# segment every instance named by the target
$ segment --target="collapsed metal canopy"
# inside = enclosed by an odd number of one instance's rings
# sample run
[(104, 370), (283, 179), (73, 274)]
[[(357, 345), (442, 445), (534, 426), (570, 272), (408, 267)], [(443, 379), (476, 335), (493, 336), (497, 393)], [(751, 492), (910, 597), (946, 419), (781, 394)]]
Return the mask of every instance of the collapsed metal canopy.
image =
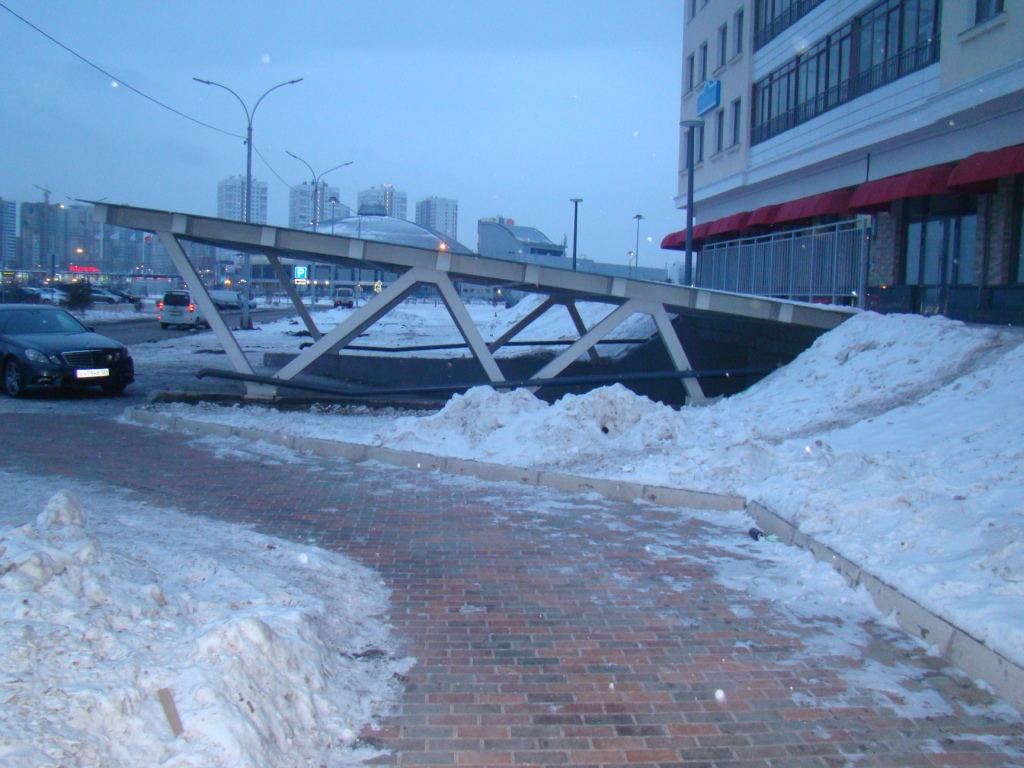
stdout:
[[(266, 256), (315, 342), (271, 377), (287, 382), (307, 370), (318, 358), (344, 348), (420, 286), (435, 286), (466, 343), (492, 383), (505, 381), (493, 354), (557, 303), (566, 306), (580, 337), (530, 378), (545, 379), (556, 377), (583, 354), (597, 358), (596, 345), (632, 315), (639, 313), (651, 316), (674, 368), (680, 372), (693, 370), (669, 316), (741, 318), (765, 325), (765, 334), (782, 324), (827, 332), (849, 317), (852, 309), (827, 305), (814, 305), (575, 271), (458, 252), (439, 238), (434, 249), (356, 237), (335, 235), (105, 203), (93, 203), (96, 222), (157, 234), (238, 373), (251, 375), (255, 373), (181, 246), (183, 240)], [(327, 333), (321, 332), (299, 297), (288, 272), (280, 261), (284, 258), (357, 269), (376, 269), (400, 275), (393, 283)], [(481, 337), (452, 282), (466, 282), (547, 295), (547, 300), (497, 339), (488, 343)], [(616, 308), (591, 328), (585, 326), (575, 304), (580, 301), (608, 303)], [(247, 396), (269, 399), (277, 395), (277, 387), (259, 382), (247, 382)], [(706, 399), (697, 378), (684, 378), (683, 382), (689, 402), (701, 403)]]

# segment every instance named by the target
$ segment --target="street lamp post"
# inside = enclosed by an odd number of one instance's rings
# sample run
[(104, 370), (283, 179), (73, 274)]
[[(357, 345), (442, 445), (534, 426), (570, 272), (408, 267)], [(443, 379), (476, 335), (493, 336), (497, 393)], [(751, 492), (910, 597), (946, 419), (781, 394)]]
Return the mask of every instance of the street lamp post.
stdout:
[[(251, 111), (237, 93), (228, 87), (219, 83), (194, 77), (194, 80), (203, 84), (216, 86), (228, 91), (239, 101), (247, 117), (247, 133), (246, 137), (247, 155), (245, 204), (244, 219), (245, 223), (251, 223), (252, 197), (252, 145), (253, 123), (256, 110), (264, 98), (273, 91), (284, 86), (299, 83), (304, 79), (299, 78), (281, 83), (265, 91), (256, 102)], [(243, 256), (243, 279), (245, 283), (242, 305), (242, 328), (252, 330), (252, 325), (249, 314), (249, 301), (251, 297), (251, 256), (247, 250)]]
[(636, 244), (634, 253), (635, 255), (635, 276), (639, 278), (639, 238), (640, 222), (645, 218), (639, 213), (632, 217), (637, 221), (636, 230)]
[(578, 198), (573, 198), (569, 200), (574, 204), (573, 253), (572, 258), (572, 268), (575, 272), (577, 268), (577, 243), (578, 221), (578, 206), (582, 199)]
[(680, 127), (687, 129), (687, 216), (686, 239), (686, 259), (684, 269), (684, 281), (687, 286), (693, 286), (693, 268), (692, 259), (694, 215), (694, 178), (695, 156), (695, 132), (698, 128), (703, 130), (704, 122), (700, 120), (685, 120), (680, 122)]
[(315, 172), (308, 162), (291, 152), (286, 150), (286, 154), (303, 163), (309, 170), (313, 180), (312, 203), (312, 227), (314, 234), (317, 230), (318, 217), (317, 212), (318, 186), (322, 178), (334, 170), (350, 165), (355, 161), (349, 161), (338, 165), (325, 171), (318, 175)]
[[(313, 178), (312, 195), (312, 231), (316, 234), (318, 223), (318, 212), (319, 184), (322, 178), (334, 170), (350, 165), (355, 161), (349, 161), (338, 165), (325, 171), (318, 175), (313, 169), (307, 161), (291, 152), (286, 150), (286, 154), (300, 161), (306, 166)], [(316, 283), (314, 279), (311, 291), (311, 307), (315, 305)], [(315, 265), (311, 264), (310, 267), (315, 279), (316, 269)], [(332, 234), (334, 224), (332, 214)]]

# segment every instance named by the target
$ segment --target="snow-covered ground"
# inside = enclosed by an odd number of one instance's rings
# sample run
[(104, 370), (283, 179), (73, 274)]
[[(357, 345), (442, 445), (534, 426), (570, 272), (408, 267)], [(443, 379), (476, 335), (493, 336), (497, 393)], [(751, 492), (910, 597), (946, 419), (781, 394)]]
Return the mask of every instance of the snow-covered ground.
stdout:
[[(940, 318), (864, 314), (825, 335), (807, 353), (746, 392), (703, 408), (669, 409), (614, 385), (548, 405), (524, 392), (498, 393), (485, 386), (453, 398), (440, 412), (409, 416), (351, 408), (282, 413), (266, 408), (169, 405), (151, 406), (196, 419), (631, 481), (738, 494), (755, 499), (1020, 664), (1024, 662), (1024, 517), (1021, 428), (1024, 423), (1024, 334), (1019, 329), (971, 327)], [(254, 534), (247, 529), (130, 503), (116, 489), (95, 485), (70, 498), (17, 473), (0, 471), (0, 673), (6, 685), (0, 713), (0, 764), (19, 767), (45, 764), (292, 765), (297, 758), (318, 765), (343, 765), (367, 756), (353, 736), (394, 702), (393, 675), (406, 667), (380, 618), (388, 596), (375, 574), (335, 554)], [(836, 617), (834, 641), (858, 646), (857, 624), (871, 612), (864, 591), (851, 592), (829, 568), (796, 549), (770, 547), (754, 563), (720, 563), (719, 578), (796, 610)], [(459, 336), (442, 306), (408, 303), (375, 327), (361, 343), (378, 345), (458, 342)], [(133, 347), (137, 368), (227, 366), (211, 333), (199, 333)], [(285, 319), (236, 336), (257, 366), (266, 350), (298, 351), (301, 325)], [(485, 338), (495, 338), (530, 307), (469, 306)], [(574, 333), (565, 309), (554, 308), (526, 336), (535, 340), (570, 336)], [(698, 513), (726, 527), (718, 546), (728, 549), (747, 517), (732, 513)], [(177, 740), (159, 698), (165, 688), (191, 737)], [(943, 703), (928, 697), (907, 700), (905, 717), (942, 712)], [(890, 671), (866, 669), (858, 683), (884, 691)], [(327, 310), (315, 316), (324, 329), (343, 319), (350, 310)], [(646, 336), (650, 323), (641, 319), (619, 331), (622, 337)], [(608, 311), (598, 304), (581, 308), (588, 326)], [(0, 410), (31, 407), (4, 398)], [(651, 546), (671, 547), (670, 537)]]
[[(362, 728), (390, 710), (398, 696), (394, 675), (406, 670), (413, 660), (399, 659), (381, 615), (387, 611), (387, 591), (375, 573), (333, 553), (257, 534), (244, 528), (127, 502), (116, 490), (97, 485), (76, 496), (41, 487), (37, 480), (0, 470), (3, 500), (0, 510), (0, 650), (0, 766), (30, 768), (45, 765), (108, 766), (148, 765), (209, 766), (355, 765), (374, 753), (356, 740)], [(186, 728), (187, 738), (176, 738), (171, 718), (162, 705), (161, 692)], [(20, 525), (31, 509), (42, 510), (33, 521)]]
[[(158, 406), (184, 416), (301, 435), (399, 448), (523, 467), (555, 469), (590, 476), (745, 496), (757, 501), (1015, 662), (1024, 664), (1024, 448), (1024, 332), (1018, 328), (976, 327), (939, 317), (860, 313), (820, 339), (800, 357), (747, 391), (707, 407), (672, 409), (613, 385), (548, 405), (524, 391), (500, 393), (483, 386), (453, 398), (440, 412), (404, 418), (352, 409), (311, 413), (279, 412), (259, 407)], [(400, 307), (359, 342), (378, 345), (458, 341), (458, 334), (442, 308), (414, 303)], [(495, 337), (528, 310), (535, 298), (509, 310), (480, 305), (470, 308), (486, 340)], [(288, 332), (299, 327), (283, 321), (240, 336), (247, 350), (298, 349)], [(523, 338), (544, 339), (572, 336), (573, 328), (564, 307), (551, 309)], [(588, 327), (609, 310), (597, 304), (581, 308)], [(648, 320), (620, 330), (624, 338), (649, 334)], [(345, 315), (338, 310), (317, 315), (326, 328)], [(189, 337), (180, 341), (180, 355), (200, 342)]]

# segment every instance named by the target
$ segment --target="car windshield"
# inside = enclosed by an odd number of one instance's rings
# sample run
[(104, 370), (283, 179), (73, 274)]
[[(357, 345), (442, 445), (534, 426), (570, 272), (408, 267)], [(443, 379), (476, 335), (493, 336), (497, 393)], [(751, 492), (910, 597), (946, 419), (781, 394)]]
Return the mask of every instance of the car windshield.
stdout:
[(65, 312), (61, 311), (27, 309), (10, 313), (3, 325), (3, 331), (8, 334), (80, 333), (89, 331), (80, 322)]
[(187, 306), (191, 303), (189, 294), (185, 293), (167, 293), (164, 298), (164, 302), (166, 306)]

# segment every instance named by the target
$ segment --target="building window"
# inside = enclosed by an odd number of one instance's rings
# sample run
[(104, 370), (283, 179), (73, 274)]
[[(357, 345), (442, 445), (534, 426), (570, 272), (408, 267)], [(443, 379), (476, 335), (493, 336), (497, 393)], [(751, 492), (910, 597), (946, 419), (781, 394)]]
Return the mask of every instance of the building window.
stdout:
[(744, 9), (740, 8), (733, 16), (734, 42), (734, 55), (742, 54), (743, 48), (744, 20)]
[(725, 109), (718, 109), (715, 114), (715, 152), (719, 153), (724, 150), (725, 130)]
[(687, 90), (688, 92), (693, 91), (696, 83), (695, 80), (695, 58), (694, 54), (690, 54), (687, 58), (686, 63), (686, 76)]
[(979, 24), (1003, 12), (1004, 10), (1004, 0), (975, 0), (975, 6), (974, 23)]
[(702, 83), (706, 81), (708, 72), (708, 46), (706, 42), (701, 44), (699, 51), (699, 83)]
[(754, 51), (758, 50), (780, 34), (805, 15), (821, 4), (825, 0), (755, 0), (754, 7)]
[(937, 62), (939, 57), (939, 0), (882, 0), (753, 85), (753, 122), (752, 145), (766, 140), (836, 107)]
[(731, 104), (731, 146), (737, 146), (741, 140), (741, 99), (736, 99)]
[(728, 58), (728, 52), (727, 48), (728, 44), (728, 34), (727, 25), (723, 24), (718, 30), (718, 57), (717, 66), (720, 68), (725, 66)]
[(695, 16), (697, 12), (697, 0), (690, 0), (688, 5), (689, 7), (689, 11), (688, 18), (692, 20)]
[(978, 232), (977, 195), (937, 195), (932, 197), (912, 198), (907, 201), (904, 228), (904, 272), (906, 284), (929, 287), (976, 284), (975, 265)]

